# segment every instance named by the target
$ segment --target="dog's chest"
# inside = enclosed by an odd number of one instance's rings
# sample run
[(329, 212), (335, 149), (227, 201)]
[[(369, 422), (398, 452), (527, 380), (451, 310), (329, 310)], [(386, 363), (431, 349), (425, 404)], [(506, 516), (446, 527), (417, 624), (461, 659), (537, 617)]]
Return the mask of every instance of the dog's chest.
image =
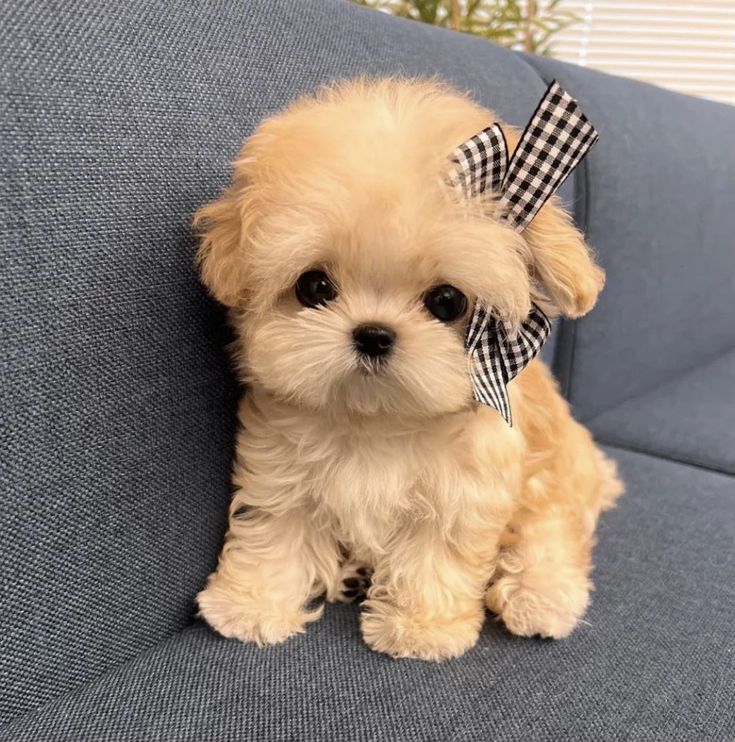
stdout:
[(424, 452), (402, 442), (382, 442), (354, 440), (336, 450), (334, 458), (325, 465), (321, 478), (321, 496), (330, 503), (348, 501), (353, 508), (359, 502), (380, 504), (390, 507), (390, 503), (399, 503), (414, 489), (420, 478), (427, 476)]
[(357, 548), (372, 552), (383, 550), (401, 529), (428, 518), (441, 518), (446, 509), (444, 502), (446, 498), (456, 495), (456, 487), (450, 494), (447, 482), (457, 483), (461, 476), (456, 458), (449, 445), (434, 436), (414, 435), (402, 437), (351, 436), (330, 447), (330, 456), (315, 468), (313, 496), (319, 512), (329, 520), (339, 539)]

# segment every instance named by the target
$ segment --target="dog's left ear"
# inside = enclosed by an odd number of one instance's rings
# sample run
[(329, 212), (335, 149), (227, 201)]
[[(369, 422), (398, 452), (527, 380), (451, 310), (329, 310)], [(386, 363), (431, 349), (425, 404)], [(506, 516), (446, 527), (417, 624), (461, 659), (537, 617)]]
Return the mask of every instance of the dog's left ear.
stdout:
[(580, 317), (592, 309), (604, 285), (605, 273), (594, 261), (589, 248), (569, 216), (558, 204), (556, 199), (552, 198), (541, 209), (522, 234), (531, 250), (532, 260), (532, 275), (540, 282), (563, 316), (570, 318)]

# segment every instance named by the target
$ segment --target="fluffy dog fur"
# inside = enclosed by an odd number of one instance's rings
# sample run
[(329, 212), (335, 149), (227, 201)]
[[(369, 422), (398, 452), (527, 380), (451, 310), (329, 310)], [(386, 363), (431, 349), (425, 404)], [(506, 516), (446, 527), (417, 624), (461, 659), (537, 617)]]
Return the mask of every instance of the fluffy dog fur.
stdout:
[[(581, 236), (554, 202), (546, 205), (522, 236), (496, 220), (493, 198), (463, 200), (443, 181), (450, 152), (497, 117), (436, 81), (361, 80), (326, 88), (262, 123), (235, 160), (233, 185), (197, 213), (202, 281), (227, 308), (238, 339), (233, 355), (248, 392), (242, 401), (229, 529), (217, 569), (197, 598), (201, 614), (220, 634), (262, 644), (281, 642), (321, 615), (310, 600), (321, 594), (339, 600), (343, 578), (362, 566), (373, 574), (361, 615), (362, 635), (372, 648), (399, 657), (438, 659), (459, 655), (475, 643), (488, 606), (515, 635), (563, 638), (576, 626), (588, 605), (594, 528), (599, 514), (622, 491), (614, 467), (595, 446), (589, 433), (574, 421), (545, 366), (536, 360), (509, 385), (515, 427), (509, 428), (496, 411), (473, 403), (463, 340), (472, 304), (479, 297), (515, 327), (527, 316), (532, 298), (570, 318), (591, 310), (604, 280)], [(351, 330), (362, 322), (381, 322), (397, 332), (396, 348), (381, 372), (367, 370), (352, 347)], [(302, 308), (293, 294), (298, 275), (316, 267), (327, 271), (338, 288), (338, 299), (319, 309)], [(468, 313), (448, 325), (432, 317), (421, 304), (427, 288), (448, 282), (468, 296)], [(506, 127), (511, 148), (518, 136)]]

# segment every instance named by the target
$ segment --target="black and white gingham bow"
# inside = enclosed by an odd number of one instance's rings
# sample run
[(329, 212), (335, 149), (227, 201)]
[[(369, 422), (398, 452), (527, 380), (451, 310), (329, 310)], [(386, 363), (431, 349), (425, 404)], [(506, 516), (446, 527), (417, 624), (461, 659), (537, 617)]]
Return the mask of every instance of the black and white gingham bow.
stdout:
[[(560, 186), (597, 140), (597, 133), (572, 97), (553, 80), (525, 129), (509, 161), (507, 144), (500, 125), (494, 123), (457, 148), (450, 159), (453, 165), (448, 181), (470, 198), (491, 189), (498, 197), (498, 206), (503, 220), (519, 232), (525, 229), (543, 205)], [(466, 348), (470, 360), (474, 399), (495, 409), (512, 425), (507, 385), (539, 352), (551, 329), (550, 321), (536, 303), (516, 334), (510, 334), (502, 320), (477, 302), (466, 336)]]

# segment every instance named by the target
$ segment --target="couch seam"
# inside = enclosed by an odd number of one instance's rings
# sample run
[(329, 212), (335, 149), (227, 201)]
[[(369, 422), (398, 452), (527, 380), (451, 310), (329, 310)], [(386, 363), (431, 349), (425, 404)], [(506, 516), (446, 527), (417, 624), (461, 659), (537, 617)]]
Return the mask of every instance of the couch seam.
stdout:
[(695, 469), (722, 476), (735, 481), (735, 473), (729, 471), (704, 464), (693, 460), (682, 459), (671, 457), (644, 447), (640, 448), (618, 442), (608, 438), (595, 436), (596, 442), (608, 448), (612, 448), (626, 452), (632, 453), (662, 461), (666, 461)]
[(581, 416), (578, 420), (586, 425), (593, 425), (601, 417), (632, 401), (643, 398), (649, 395), (653, 392), (667, 387), (676, 383), (682, 378), (713, 364), (720, 360), (731, 353), (735, 352), (735, 346), (722, 351), (693, 366), (680, 370), (664, 379), (653, 382), (647, 387), (644, 390), (623, 398), (616, 402), (597, 411), (592, 416)]
[(106, 670), (82, 683), (73, 687), (50, 699), (34, 709), (30, 709), (8, 719), (0, 725), (0, 733), (11, 731), (13, 726), (31, 719), (34, 715), (39, 715), (48, 708), (69, 698), (134, 663), (144, 656), (155, 651), (160, 647), (191, 628), (198, 625), (195, 617), (191, 623), (172, 633), (118, 664), (109, 666)]

